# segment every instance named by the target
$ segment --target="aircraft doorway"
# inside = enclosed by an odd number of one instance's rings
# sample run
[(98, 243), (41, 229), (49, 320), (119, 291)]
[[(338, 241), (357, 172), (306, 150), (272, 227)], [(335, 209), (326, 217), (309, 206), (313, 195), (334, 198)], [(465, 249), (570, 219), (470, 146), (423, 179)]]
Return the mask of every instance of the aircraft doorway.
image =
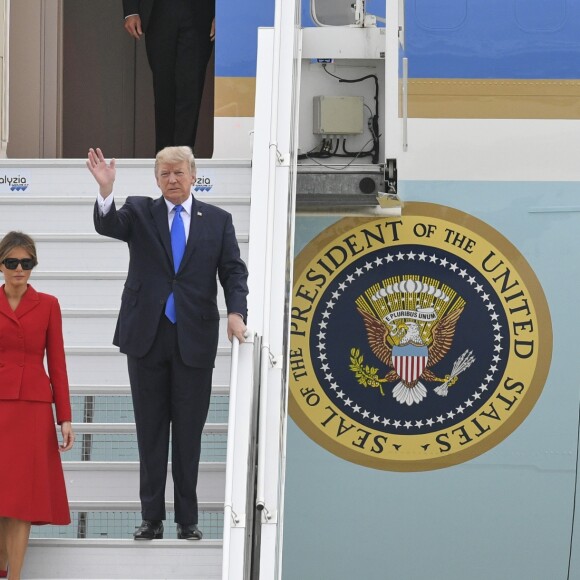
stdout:
[[(146, 56), (144, 41), (132, 41), (123, 28), (121, 3), (117, 0), (21, 0), (11, 3), (10, 34), (10, 127), (8, 158), (84, 158), (90, 146), (99, 146), (110, 156), (121, 158), (149, 158), (155, 155), (152, 80)], [(212, 56), (207, 73), (195, 153), (197, 157), (210, 158), (213, 150), (214, 65)], [(34, 34), (29, 33), (31, 21)]]

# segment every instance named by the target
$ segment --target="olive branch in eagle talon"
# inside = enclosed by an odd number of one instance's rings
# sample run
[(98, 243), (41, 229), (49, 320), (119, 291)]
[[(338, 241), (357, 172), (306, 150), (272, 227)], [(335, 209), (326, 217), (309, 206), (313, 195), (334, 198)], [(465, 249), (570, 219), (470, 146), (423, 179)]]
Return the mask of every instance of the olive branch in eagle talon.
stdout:
[(379, 388), (382, 397), (385, 394), (383, 390), (382, 383), (387, 382), (386, 378), (381, 379), (377, 376), (378, 368), (367, 365), (363, 366), (364, 360), (358, 348), (352, 348), (350, 352), (350, 370), (354, 372), (357, 380), (359, 384), (365, 387)]

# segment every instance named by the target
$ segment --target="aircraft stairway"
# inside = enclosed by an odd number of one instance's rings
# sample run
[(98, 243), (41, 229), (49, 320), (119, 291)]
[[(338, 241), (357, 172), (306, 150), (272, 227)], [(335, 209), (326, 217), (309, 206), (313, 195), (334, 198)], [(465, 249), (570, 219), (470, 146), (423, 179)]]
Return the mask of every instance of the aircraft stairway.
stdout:
[[(208, 580), (222, 577), (222, 549), (230, 384), (231, 346), (227, 338), (225, 302), (220, 294), (221, 334), (213, 381), (211, 405), (203, 439), (198, 495), (200, 503), (200, 526), (205, 536), (201, 542), (189, 542), (175, 539), (171, 465), (168, 469), (166, 498), (168, 511), (164, 540), (136, 543), (130, 536), (141, 520), (138, 492), (139, 469), (134, 420), (125, 358), (111, 343), (128, 263), (126, 244), (99, 236), (93, 229), (92, 214), (97, 187), (82, 160), (18, 161), (3, 160), (0, 165), (5, 178), (0, 195), (0, 234), (16, 229), (30, 234), (38, 244), (39, 264), (30, 281), (37, 290), (56, 295), (60, 301), (73, 409), (73, 420), (77, 438), (74, 449), (62, 456), (73, 522), (68, 526), (34, 526), (23, 577), (33, 579), (193, 578)], [(243, 257), (247, 262), (249, 239), (251, 168), (247, 161), (222, 162), (198, 161), (198, 182), (193, 190), (197, 198), (231, 211)], [(152, 160), (121, 160), (117, 162), (116, 201), (119, 206), (127, 195), (160, 195), (155, 185)], [(251, 382), (253, 349), (251, 341), (238, 350), (251, 362), (243, 371)], [(19, 176), (21, 186), (12, 189), (4, 182), (9, 176)], [(240, 422), (245, 429), (250, 420)]]

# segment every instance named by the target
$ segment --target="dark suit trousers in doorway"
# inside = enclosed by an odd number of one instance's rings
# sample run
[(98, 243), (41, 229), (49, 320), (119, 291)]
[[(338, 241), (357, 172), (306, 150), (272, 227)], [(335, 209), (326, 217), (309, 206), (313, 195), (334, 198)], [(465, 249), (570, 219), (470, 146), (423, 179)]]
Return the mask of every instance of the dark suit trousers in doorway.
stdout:
[(203, 92), (206, 69), (214, 45), (210, 38), (210, 33), (214, 10), (211, 0), (156, 0), (145, 36), (148, 60), (152, 71), (155, 105), (156, 151), (168, 146), (188, 145), (193, 149), (196, 137), (199, 113)]
[(150, 351), (142, 358), (127, 356), (135, 416), (140, 462), (140, 495), (143, 519), (154, 520), (165, 520), (165, 488), (166, 484), (170, 427), (172, 432), (172, 471), (174, 483), (175, 521), (183, 525), (198, 523), (198, 506), (196, 490), (201, 449), (201, 438), (209, 407), (213, 368), (192, 368), (184, 364), (179, 353), (176, 328), (162, 314), (157, 335)]

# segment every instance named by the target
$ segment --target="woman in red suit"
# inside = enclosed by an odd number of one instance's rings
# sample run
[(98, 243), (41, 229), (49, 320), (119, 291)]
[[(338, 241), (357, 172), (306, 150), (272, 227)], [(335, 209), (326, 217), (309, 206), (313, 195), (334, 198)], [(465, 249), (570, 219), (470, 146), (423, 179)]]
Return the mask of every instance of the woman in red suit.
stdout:
[[(51, 524), (66, 525), (71, 522), (61, 461), (59, 453), (70, 449), (74, 441), (68, 383), (64, 350), (60, 307), (55, 297), (37, 292), (28, 283), (32, 268), (38, 263), (35, 245), (30, 236), (17, 232), (10, 232), (0, 242), (0, 268), (5, 282), (0, 291), (0, 434), (0, 561), (1, 577), (6, 575), (7, 562), (12, 580), (19, 580), (30, 533), (31, 525)], [(56, 418), (62, 433), (62, 445), (58, 445), (52, 407), (53, 402), (56, 408)], [(43, 363), (46, 354), (48, 374)]]

